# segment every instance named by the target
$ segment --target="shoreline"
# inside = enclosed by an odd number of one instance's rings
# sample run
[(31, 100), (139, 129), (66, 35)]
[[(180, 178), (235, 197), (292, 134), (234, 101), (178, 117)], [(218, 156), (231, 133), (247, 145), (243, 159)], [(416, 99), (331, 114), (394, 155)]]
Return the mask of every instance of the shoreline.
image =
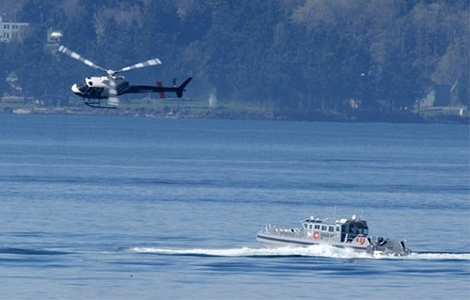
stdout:
[(410, 123), (433, 124), (470, 124), (470, 118), (466, 116), (461, 116), (449, 114), (438, 114), (430, 116), (425, 116), (412, 113), (406, 113), (384, 114), (362, 112), (350, 115), (333, 113), (329, 114), (316, 113), (310, 114), (295, 112), (274, 112), (252, 111), (234, 111), (221, 108), (196, 110), (191, 110), (182, 108), (176, 109), (164, 109), (130, 108), (126, 107), (114, 109), (101, 109), (66, 107), (45, 108), (41, 107), (24, 108), (0, 107), (0, 114), (8, 114), (27, 115), (31, 114), (58, 115), (80, 115), (125, 116), (152, 118), (197, 119), (251, 120), (282, 121), (293, 122), (297, 121), (314, 122), (378, 123)]

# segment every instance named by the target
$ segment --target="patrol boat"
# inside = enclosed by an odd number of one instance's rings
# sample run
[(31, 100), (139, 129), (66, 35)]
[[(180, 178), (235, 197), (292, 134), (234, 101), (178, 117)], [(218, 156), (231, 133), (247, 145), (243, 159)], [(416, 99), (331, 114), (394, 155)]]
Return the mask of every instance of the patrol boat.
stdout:
[(351, 218), (337, 221), (328, 221), (328, 219), (322, 219), (311, 217), (302, 221), (302, 228), (284, 228), (273, 225), (266, 225), (257, 235), (257, 241), (269, 248), (275, 248), (288, 246), (305, 247), (316, 245), (328, 245), (341, 248), (349, 248), (357, 251), (364, 252), (374, 255), (406, 256), (412, 252), (404, 245), (406, 241), (380, 237), (372, 238), (369, 234), (367, 222), (353, 215)]

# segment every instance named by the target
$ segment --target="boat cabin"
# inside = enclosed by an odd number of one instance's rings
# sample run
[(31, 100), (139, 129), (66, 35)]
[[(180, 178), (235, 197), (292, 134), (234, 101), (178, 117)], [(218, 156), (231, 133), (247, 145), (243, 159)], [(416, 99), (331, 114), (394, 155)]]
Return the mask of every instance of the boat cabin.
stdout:
[[(357, 219), (353, 218), (354, 219), (350, 219), (344, 220), (344, 221), (341, 225), (341, 242), (349, 242), (351, 241), (359, 235), (362, 235), (366, 237), (368, 236), (368, 226), (366, 221), (364, 220)], [(340, 222), (343, 221), (342, 219)]]
[(366, 221), (358, 219), (354, 216), (350, 219), (342, 219), (333, 223), (334, 222), (327, 222), (327, 220), (321, 220), (317, 218), (312, 218), (306, 219), (301, 222), (303, 229), (312, 234), (316, 240), (318, 238), (324, 239), (325, 238), (330, 238), (338, 239), (342, 242), (350, 242), (359, 235), (367, 237), (368, 235), (368, 226)]

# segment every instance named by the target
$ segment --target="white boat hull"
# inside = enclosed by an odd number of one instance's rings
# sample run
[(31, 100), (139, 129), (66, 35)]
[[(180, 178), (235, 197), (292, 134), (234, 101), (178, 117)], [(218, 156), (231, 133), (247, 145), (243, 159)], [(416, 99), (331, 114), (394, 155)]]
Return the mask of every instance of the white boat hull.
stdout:
[(257, 241), (261, 243), (268, 248), (272, 248), (289, 247), (287, 246), (296, 247), (307, 247), (317, 245), (327, 245), (340, 248), (348, 248), (352, 249), (356, 251), (365, 252), (372, 252), (372, 250), (368, 243), (363, 245), (359, 245), (355, 243), (338, 243), (332, 242), (316, 241), (312, 239), (300, 238), (284, 236), (277, 235), (266, 233), (258, 233), (257, 237)]

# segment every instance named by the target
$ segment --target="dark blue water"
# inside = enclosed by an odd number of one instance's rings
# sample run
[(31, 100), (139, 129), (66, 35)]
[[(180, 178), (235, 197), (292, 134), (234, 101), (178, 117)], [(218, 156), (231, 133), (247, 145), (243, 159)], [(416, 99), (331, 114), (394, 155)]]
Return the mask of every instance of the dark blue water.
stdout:
[[(307, 123), (153, 119), (120, 117), (0, 115), (0, 299), (343, 299), (353, 297), (364, 299), (470, 299), (470, 194), (469, 127), (460, 125)], [(405, 258), (371, 258), (353, 252), (325, 247), (302, 249), (265, 249), (255, 241), (256, 232), (266, 223), (294, 226), (303, 218), (313, 216), (334, 218), (349, 217), (353, 213), (368, 221), (371, 234), (406, 239), (409, 247), (417, 253)]]

